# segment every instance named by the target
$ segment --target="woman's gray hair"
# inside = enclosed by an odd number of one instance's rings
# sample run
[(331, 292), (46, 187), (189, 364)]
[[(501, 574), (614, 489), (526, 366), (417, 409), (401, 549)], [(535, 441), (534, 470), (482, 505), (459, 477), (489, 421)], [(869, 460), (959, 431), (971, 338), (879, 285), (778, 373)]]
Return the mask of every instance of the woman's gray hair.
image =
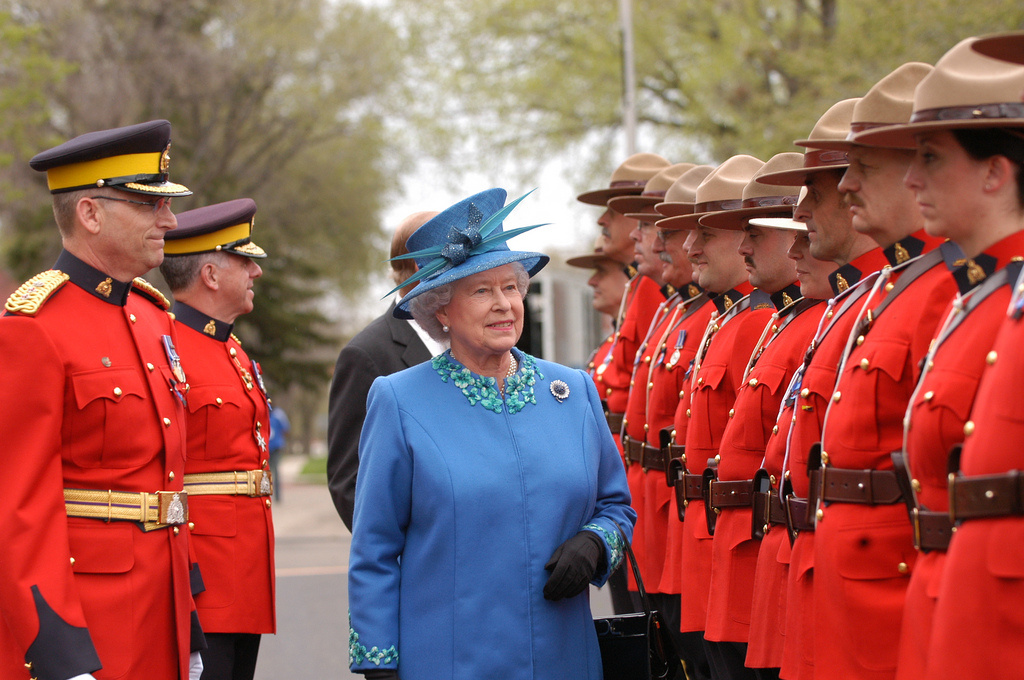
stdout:
[[(411, 300), (409, 304), (409, 310), (414, 319), (429, 336), (447, 348), (450, 344), (448, 333), (443, 331), (442, 325), (435, 315), (439, 310), (450, 303), (457, 281), (436, 287), (421, 294)], [(511, 262), (515, 274), (517, 287), (525, 300), (529, 286), (530, 278), (524, 266), (519, 262)]]

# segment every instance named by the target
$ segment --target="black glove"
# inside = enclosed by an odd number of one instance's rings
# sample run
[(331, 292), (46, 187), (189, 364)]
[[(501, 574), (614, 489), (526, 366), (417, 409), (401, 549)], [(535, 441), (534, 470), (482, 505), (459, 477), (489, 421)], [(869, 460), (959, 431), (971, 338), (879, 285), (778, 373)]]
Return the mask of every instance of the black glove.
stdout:
[(545, 585), (543, 592), (545, 599), (554, 601), (578, 595), (584, 591), (596, 575), (605, 550), (604, 543), (595, 533), (584, 529), (560, 545), (554, 552), (544, 568), (552, 572)]
[(397, 670), (391, 669), (368, 669), (370, 670), (361, 671), (367, 680), (399, 680), (399, 676)]

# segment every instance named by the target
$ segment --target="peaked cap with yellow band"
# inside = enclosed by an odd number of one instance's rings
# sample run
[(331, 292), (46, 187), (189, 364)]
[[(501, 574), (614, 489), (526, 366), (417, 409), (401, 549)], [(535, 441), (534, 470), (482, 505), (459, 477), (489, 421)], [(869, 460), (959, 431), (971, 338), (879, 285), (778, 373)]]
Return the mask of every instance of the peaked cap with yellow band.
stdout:
[(29, 163), (34, 170), (46, 172), (49, 189), (52, 194), (94, 188), (108, 187), (132, 193), (170, 197), (187, 196), (193, 194), (187, 187), (169, 181), (170, 145), (171, 124), (165, 120), (156, 120), (109, 130), (86, 133), (36, 155)]
[(257, 204), (250, 198), (241, 198), (188, 211), (176, 215), (178, 226), (165, 234), (164, 256), (177, 256), (219, 251), (231, 253), (251, 258), (266, 258), (268, 253), (252, 242), (251, 237)]

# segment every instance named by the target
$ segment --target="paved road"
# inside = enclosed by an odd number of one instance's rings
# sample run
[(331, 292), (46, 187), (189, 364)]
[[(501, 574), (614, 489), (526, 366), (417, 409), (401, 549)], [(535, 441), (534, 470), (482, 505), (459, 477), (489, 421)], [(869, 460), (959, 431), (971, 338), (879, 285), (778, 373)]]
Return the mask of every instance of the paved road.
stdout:
[[(278, 634), (263, 636), (255, 680), (281, 680), (300, 677), (307, 680), (363, 678), (348, 671), (347, 568), (351, 536), (336, 513), (325, 485), (305, 484), (296, 481), (282, 465), (282, 500), (273, 507), (276, 538)], [(592, 606), (595, 616), (607, 616), (612, 612), (606, 591), (592, 590)]]

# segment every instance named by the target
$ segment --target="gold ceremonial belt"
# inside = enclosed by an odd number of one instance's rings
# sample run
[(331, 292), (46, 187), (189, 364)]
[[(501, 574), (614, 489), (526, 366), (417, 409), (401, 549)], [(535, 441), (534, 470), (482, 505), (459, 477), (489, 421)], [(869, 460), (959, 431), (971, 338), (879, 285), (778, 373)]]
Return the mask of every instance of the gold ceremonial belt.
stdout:
[(68, 516), (98, 519), (109, 521), (118, 520), (140, 522), (146, 531), (184, 524), (188, 519), (187, 491), (125, 492), (96, 490), (64, 489), (66, 511)]
[(209, 473), (201, 473), (185, 474), (184, 479), (184, 485), (190, 495), (196, 496), (205, 495), (242, 495), (251, 497), (270, 496), (273, 488), (271, 471), (258, 469), (257, 470)]

